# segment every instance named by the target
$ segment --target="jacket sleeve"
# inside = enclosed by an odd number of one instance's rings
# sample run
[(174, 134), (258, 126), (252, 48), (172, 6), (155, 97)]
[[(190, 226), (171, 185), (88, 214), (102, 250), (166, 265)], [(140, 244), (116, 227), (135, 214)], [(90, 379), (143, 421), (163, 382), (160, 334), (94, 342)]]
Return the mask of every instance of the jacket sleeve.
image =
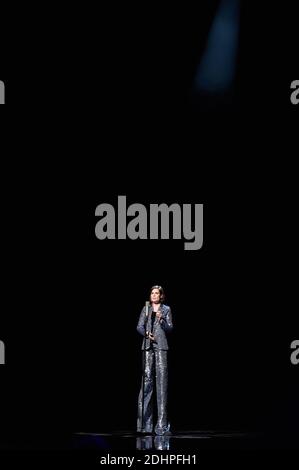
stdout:
[(145, 336), (145, 308), (144, 306), (140, 314), (139, 320), (137, 326), (137, 330), (140, 335)]
[(169, 307), (165, 316), (166, 317), (162, 317), (161, 322), (161, 326), (164, 330), (164, 331), (168, 332), (172, 331), (173, 327), (172, 316), (171, 308)]

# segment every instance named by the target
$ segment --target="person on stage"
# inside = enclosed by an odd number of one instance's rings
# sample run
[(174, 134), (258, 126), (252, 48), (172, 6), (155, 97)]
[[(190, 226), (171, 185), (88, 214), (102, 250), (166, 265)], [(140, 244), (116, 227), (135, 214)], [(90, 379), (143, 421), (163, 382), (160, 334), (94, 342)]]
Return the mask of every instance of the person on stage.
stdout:
[(167, 412), (168, 374), (167, 356), (168, 352), (168, 346), (167, 335), (173, 328), (171, 308), (164, 304), (165, 296), (163, 288), (156, 285), (151, 288), (150, 293), (150, 303), (142, 309), (137, 326), (137, 331), (144, 337), (142, 345), (143, 357), (143, 372), (141, 385), (138, 402), (137, 433), (153, 433), (153, 393), (154, 385), (156, 385), (157, 417), (157, 422), (154, 429), (155, 435), (164, 435), (170, 432), (170, 425), (168, 421)]

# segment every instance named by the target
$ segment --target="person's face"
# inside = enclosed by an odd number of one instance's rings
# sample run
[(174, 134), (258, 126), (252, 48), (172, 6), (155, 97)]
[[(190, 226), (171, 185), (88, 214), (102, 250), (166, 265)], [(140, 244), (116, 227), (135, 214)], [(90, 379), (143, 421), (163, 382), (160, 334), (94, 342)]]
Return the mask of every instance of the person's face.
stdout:
[(153, 289), (151, 293), (151, 302), (156, 303), (160, 303), (160, 294), (159, 289)]

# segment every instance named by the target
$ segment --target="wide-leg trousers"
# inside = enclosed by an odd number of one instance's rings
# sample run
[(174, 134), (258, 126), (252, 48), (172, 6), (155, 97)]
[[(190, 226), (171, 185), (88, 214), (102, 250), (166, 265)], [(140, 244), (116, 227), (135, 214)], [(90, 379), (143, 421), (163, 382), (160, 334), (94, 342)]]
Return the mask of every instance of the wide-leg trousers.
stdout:
[(156, 385), (157, 413), (157, 422), (154, 430), (157, 435), (162, 435), (169, 431), (170, 426), (167, 420), (167, 403), (168, 381), (167, 350), (151, 349), (148, 350), (144, 351), (143, 362), (145, 361), (144, 375), (142, 379), (138, 402), (137, 432), (153, 432), (153, 396), (154, 382)]

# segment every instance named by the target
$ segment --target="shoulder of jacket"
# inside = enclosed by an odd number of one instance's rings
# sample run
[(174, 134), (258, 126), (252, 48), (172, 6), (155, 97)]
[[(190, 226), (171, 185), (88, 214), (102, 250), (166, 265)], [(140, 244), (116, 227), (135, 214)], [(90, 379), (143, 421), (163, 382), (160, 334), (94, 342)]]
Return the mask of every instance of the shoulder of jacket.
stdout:
[(167, 311), (169, 311), (170, 310), (170, 306), (163, 304), (163, 308)]

